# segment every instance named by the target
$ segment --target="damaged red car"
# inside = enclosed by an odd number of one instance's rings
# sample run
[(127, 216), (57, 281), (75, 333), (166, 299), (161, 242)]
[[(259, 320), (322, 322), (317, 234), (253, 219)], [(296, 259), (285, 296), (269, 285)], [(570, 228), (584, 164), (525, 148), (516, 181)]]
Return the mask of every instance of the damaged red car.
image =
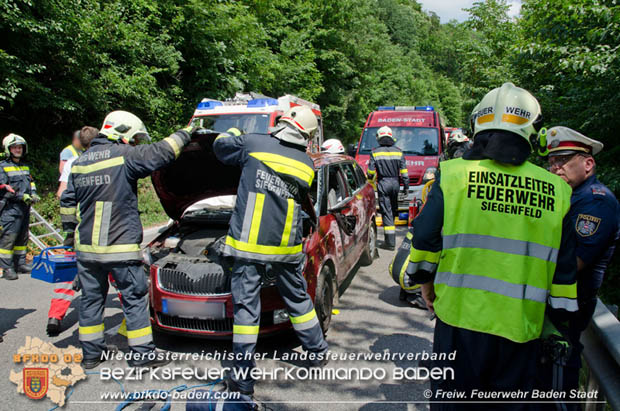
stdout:
[[(241, 169), (224, 165), (215, 158), (212, 147), (216, 132), (204, 132), (195, 136), (174, 164), (153, 174), (153, 183), (164, 209), (175, 222), (145, 248), (145, 263), (150, 274), (150, 300), (151, 322), (156, 331), (215, 338), (232, 338), (233, 312), (230, 274), (220, 256), (219, 250), (226, 235), (233, 208)], [(370, 265), (376, 252), (375, 198), (373, 188), (367, 182), (363, 171), (353, 158), (344, 155), (312, 154), (316, 175), (307, 203), (304, 207), (304, 251), (307, 257), (304, 272), (322, 329), (326, 332), (329, 327), (333, 306), (356, 271), (356, 265)], [(285, 307), (275, 285), (275, 273), (268, 271), (262, 280), (260, 336), (292, 328)]]

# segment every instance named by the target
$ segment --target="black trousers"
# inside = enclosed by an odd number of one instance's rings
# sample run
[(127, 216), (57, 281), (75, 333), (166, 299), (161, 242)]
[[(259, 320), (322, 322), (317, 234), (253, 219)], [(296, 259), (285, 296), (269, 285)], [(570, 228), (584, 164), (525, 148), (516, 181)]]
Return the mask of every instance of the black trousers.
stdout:
[[(455, 361), (445, 360), (434, 361), (434, 367), (452, 367), (454, 371), (454, 379), (431, 380), (431, 389), (434, 394), (432, 401), (455, 401), (452, 399), (440, 398), (437, 391), (450, 392), (454, 390), (466, 392), (465, 401), (485, 401), (481, 399), (471, 397), (472, 390), (476, 389), (483, 392), (516, 391), (528, 392), (534, 389), (539, 348), (538, 340), (525, 343), (517, 343), (501, 337), (451, 326), (437, 318), (435, 327), (433, 352), (438, 353), (451, 353), (456, 351)], [(530, 404), (516, 402), (499, 404), (495, 403), (484, 404), (450, 403), (431, 403), (431, 410), (478, 410), (482, 409), (523, 410), (533, 409)], [(520, 401), (530, 401), (529, 396)]]
[(385, 239), (386, 244), (390, 246), (395, 246), (395, 230), (394, 217), (398, 215), (398, 197), (400, 186), (398, 178), (382, 178), (377, 182), (378, 203), (384, 229)]

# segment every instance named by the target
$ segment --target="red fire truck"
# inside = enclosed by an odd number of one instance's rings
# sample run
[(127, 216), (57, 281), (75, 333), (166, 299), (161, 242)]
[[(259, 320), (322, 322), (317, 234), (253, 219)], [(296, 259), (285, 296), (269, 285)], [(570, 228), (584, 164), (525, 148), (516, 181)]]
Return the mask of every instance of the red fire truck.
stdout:
[(415, 198), (419, 200), (422, 196), (422, 190), (425, 183), (435, 178), (435, 174), (441, 157), (445, 149), (444, 126), (439, 113), (431, 106), (381, 106), (369, 114), (357, 146), (355, 157), (366, 173), (372, 149), (378, 146), (376, 135), (377, 130), (383, 126), (390, 126), (397, 141), (395, 145), (405, 153), (410, 182), (408, 198), (399, 200), (399, 221), (405, 224), (408, 218), (409, 204)]

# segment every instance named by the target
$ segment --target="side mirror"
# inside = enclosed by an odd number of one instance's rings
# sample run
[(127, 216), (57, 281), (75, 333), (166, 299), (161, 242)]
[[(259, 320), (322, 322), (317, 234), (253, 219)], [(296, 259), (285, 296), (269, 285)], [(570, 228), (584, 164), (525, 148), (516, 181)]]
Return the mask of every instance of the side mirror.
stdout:
[(347, 147), (347, 154), (352, 157), (354, 157), (356, 156), (357, 148), (357, 144), (349, 144)]

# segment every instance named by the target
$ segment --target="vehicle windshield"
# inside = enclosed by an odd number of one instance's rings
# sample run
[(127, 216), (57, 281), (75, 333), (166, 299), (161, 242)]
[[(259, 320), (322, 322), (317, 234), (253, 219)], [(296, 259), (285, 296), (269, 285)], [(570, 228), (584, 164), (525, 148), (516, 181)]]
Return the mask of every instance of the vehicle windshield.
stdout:
[[(396, 139), (395, 146), (401, 149), (405, 154), (414, 155), (422, 155), (427, 156), (438, 155), (438, 146), (439, 142), (437, 129), (425, 127), (392, 127), (393, 134)], [(370, 154), (371, 150), (379, 145), (376, 139), (376, 133), (380, 127), (369, 127), (364, 130), (360, 147), (359, 154)]]
[(267, 134), (269, 126), (269, 114), (222, 114), (220, 115), (208, 115), (195, 117), (192, 122), (192, 126), (197, 126), (202, 127), (219, 132), (225, 132), (230, 128), (234, 127), (242, 131), (242, 133), (254, 133)]

